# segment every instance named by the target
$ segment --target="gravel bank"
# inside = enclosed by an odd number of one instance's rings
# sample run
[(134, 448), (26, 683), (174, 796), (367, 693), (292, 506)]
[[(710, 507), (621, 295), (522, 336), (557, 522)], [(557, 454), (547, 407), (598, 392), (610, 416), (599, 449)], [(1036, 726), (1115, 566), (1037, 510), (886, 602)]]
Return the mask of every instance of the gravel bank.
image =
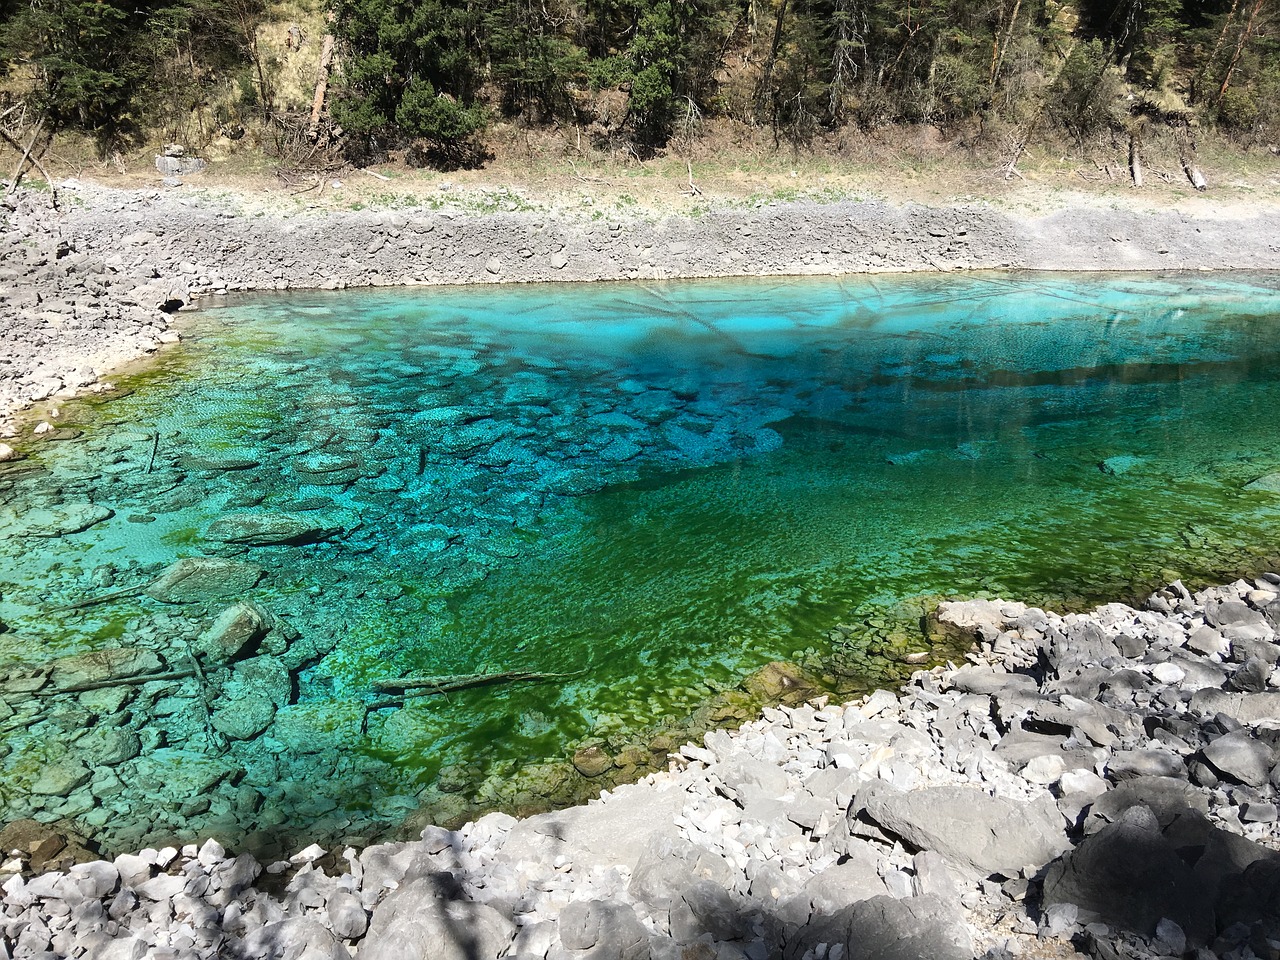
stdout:
[(944, 628), (976, 640), (968, 664), (918, 672), (899, 696), (885, 690), (843, 707), (824, 702), (772, 710), (735, 733), (715, 732), (673, 754), (671, 770), (577, 808), (520, 820), (495, 813), (453, 832), (429, 826), (416, 841), (329, 852), (313, 846), (273, 865), (227, 852), (217, 843), (142, 852), (30, 876), (31, 863), (57, 866), (66, 855), (36, 823), (10, 824), (0, 845), (15, 852), (3, 867), (0, 957), (361, 957), (403, 960), (612, 960), (616, 958), (751, 960), (957, 960), (1030, 956), (1250, 958), (1274, 957), (1280, 934), (1280, 825), (1277, 821), (1280, 576), (1190, 593), (1177, 583), (1151, 597), (1142, 611), (1115, 603), (1067, 617), (1001, 600), (943, 604), (937, 616)]
[(204, 296), (243, 290), (418, 284), (444, 284), (1016, 268), (1054, 270), (1274, 269), (1280, 264), (1280, 210), (1262, 209), (1245, 216), (1209, 217), (1086, 206), (1035, 216), (1005, 213), (981, 202), (951, 207), (899, 206), (877, 201), (728, 207), (697, 216), (653, 220), (570, 213), (493, 212), (481, 214), (446, 210), (344, 211), (247, 207), (238, 200), (167, 191), (119, 191), (84, 183), (63, 191), (62, 212), (52, 211), (47, 194), (23, 192), (0, 210), (0, 420), (33, 402), (86, 388), (123, 361), (144, 355), (178, 336), (169, 327), (173, 312)]

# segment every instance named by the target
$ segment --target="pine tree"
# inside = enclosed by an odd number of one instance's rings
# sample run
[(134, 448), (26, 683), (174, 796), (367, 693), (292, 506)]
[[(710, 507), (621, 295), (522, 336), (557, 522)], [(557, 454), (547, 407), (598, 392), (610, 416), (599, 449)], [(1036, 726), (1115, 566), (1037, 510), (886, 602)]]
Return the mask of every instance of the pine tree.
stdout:
[(568, 11), (554, 11), (545, 3), (532, 0), (498, 0), (485, 16), (487, 51), (491, 74), (502, 90), (504, 110), (509, 114), (524, 113), (532, 120), (537, 113), (543, 118), (572, 115), (570, 87), (586, 76), (586, 54), (568, 33), (572, 19)]
[(453, 0), (333, 0), (334, 32), (345, 44), (342, 79), (331, 108), (336, 121), (367, 144), (391, 142), (401, 135), (426, 140), (432, 147), (454, 156), (467, 148), (466, 141), (486, 125), (486, 111), (475, 99), (480, 73), (475, 47), (479, 16), (471, 5)]
[(30, 105), (53, 129), (72, 127), (95, 133), (104, 151), (115, 139), (135, 133), (141, 119), (134, 107), (133, 94), (145, 80), (145, 59), (136, 56), (136, 41), (149, 11), (130, 0), (36, 0), (19, 8), (14, 16), (0, 28), (0, 56), (19, 67), (33, 85), (29, 98)]

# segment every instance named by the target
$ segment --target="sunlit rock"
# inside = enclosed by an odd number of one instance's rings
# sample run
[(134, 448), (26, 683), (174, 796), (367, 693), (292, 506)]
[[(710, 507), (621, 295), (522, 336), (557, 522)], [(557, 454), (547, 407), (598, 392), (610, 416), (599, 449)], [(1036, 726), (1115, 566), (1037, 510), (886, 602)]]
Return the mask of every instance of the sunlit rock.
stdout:
[(215, 541), (253, 546), (276, 545), (295, 545), (319, 541), (339, 532), (340, 528), (321, 526), (312, 519), (279, 513), (249, 513), (225, 516), (213, 522), (206, 531), (207, 538)]
[(145, 591), (151, 597), (166, 603), (191, 603), (244, 594), (255, 586), (264, 575), (263, 568), (250, 563), (229, 559), (194, 557), (179, 560), (167, 568)]
[(113, 516), (113, 511), (105, 507), (90, 503), (67, 503), (52, 507), (39, 507), (19, 510), (11, 509), (0, 511), (0, 540), (12, 537), (24, 537), (55, 538), (83, 532)]
[(246, 647), (265, 636), (271, 628), (271, 613), (252, 601), (241, 601), (223, 611), (197, 641), (197, 649), (210, 660), (218, 662), (234, 659)]

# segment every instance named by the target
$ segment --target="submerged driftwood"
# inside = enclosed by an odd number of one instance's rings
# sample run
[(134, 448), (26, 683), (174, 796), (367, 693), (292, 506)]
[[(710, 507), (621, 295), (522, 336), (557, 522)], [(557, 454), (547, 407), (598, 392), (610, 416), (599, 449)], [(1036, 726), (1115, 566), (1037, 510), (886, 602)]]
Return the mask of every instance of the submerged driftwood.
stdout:
[(83, 609), (140, 594), (157, 581), (153, 580), (146, 583), (127, 588), (93, 596), (67, 605), (51, 608), (49, 613), (59, 613)]
[(581, 675), (584, 671), (569, 673), (552, 673), (528, 671), (507, 671), (509, 672), (454, 675), (433, 675), (410, 677), (393, 680), (374, 681), (373, 690), (379, 693), (401, 693), (413, 695), (441, 694), (458, 690), (503, 683), (571, 678)]
[(586, 670), (569, 673), (554, 673), (530, 671), (510, 671), (506, 672), (456, 675), (433, 675), (409, 677), (393, 680), (375, 681), (372, 685), (374, 692), (392, 695), (365, 703), (361, 732), (367, 732), (368, 717), (371, 712), (404, 706), (407, 697), (439, 695), (447, 696), (449, 692), (485, 686), (517, 682), (537, 682), (547, 680), (572, 678), (583, 674)]
[(197, 672), (193, 669), (181, 669), (158, 673), (111, 677), (75, 684), (50, 688), (42, 692), (50, 694), (63, 694), (84, 692), (123, 686), (136, 686), (155, 681), (168, 681), (186, 679), (196, 676)]

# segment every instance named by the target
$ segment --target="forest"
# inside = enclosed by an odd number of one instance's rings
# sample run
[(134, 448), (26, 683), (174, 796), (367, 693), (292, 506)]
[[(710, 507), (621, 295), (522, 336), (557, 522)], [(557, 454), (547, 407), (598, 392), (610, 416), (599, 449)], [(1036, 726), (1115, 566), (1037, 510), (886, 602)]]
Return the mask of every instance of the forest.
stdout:
[(1125, 133), (1142, 124), (1208, 125), (1247, 147), (1280, 142), (1280, 0), (907, 0), (313, 0), (321, 38), (289, 26), (283, 47), (308, 45), (315, 90), (287, 97), (279, 80), (280, 44), (267, 41), (267, 25), (290, 19), (267, 0), (0, 0), (0, 50), (7, 68), (0, 90), (0, 130), (13, 147), (30, 138), (74, 130), (89, 136), (103, 157), (144, 143), (226, 136), (282, 153), (310, 144), (360, 164), (398, 150), (422, 165), (455, 166), (484, 162), (486, 134), (498, 123), (529, 127), (570, 126), (649, 156), (719, 118), (767, 130), (777, 143), (800, 147), (829, 130), (925, 123), (947, 129), (1045, 131), (1082, 141), (1103, 131)]

